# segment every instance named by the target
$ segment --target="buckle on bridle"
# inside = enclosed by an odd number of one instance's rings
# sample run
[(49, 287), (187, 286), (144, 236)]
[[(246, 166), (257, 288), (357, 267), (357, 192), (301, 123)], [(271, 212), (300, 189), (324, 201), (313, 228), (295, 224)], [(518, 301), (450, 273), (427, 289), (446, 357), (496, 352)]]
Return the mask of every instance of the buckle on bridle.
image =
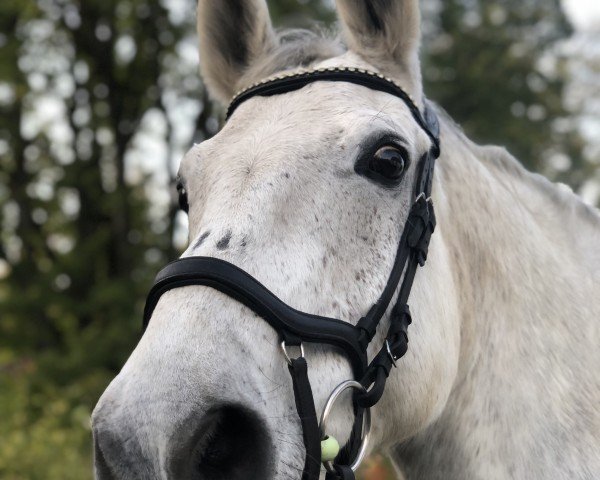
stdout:
[[(281, 349), (288, 364), (288, 365), (292, 365), (292, 358), (289, 356), (285, 340), (283, 340), (280, 344)], [(299, 347), (300, 351), (300, 356), (295, 358), (304, 358), (305, 354), (304, 350), (303, 343), (300, 343)]]
[(429, 243), (432, 234), (435, 229), (436, 223), (432, 199), (422, 192), (417, 197), (411, 208), (407, 222), (407, 228), (411, 228), (407, 236), (407, 244), (412, 250), (416, 252), (418, 262), (420, 266), (424, 265), (427, 258)]
[(386, 339), (385, 342), (386, 349), (388, 356), (390, 359), (394, 367), (397, 368), (397, 365), (396, 360), (399, 360), (393, 354), (391, 350), (390, 344), (388, 339)]

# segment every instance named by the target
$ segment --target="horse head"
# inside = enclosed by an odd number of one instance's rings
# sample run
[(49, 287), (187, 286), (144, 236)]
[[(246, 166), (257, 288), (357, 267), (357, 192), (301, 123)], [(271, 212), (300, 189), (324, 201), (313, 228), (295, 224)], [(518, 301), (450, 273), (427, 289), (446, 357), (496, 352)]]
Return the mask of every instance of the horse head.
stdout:
[[(476, 150), (444, 116), (442, 123), (440, 166), (430, 185), (422, 186), (424, 161), (438, 154), (433, 110), (423, 95), (419, 60), (420, 18), (417, 0), (337, 0), (344, 40), (342, 44), (305, 31), (273, 30), (265, 0), (201, 0), (198, 7), (201, 71), (210, 93), (225, 106), (235, 98), (225, 125), (213, 138), (192, 147), (179, 166), (180, 199), (189, 216), (189, 245), (178, 264), (161, 277), (147, 313), (148, 326), (135, 351), (99, 401), (93, 416), (96, 478), (261, 479), (317, 478), (306, 472), (308, 462), (320, 463), (306, 434), (316, 423), (301, 413), (314, 401), (314, 412), (322, 412), (333, 389), (365, 367), (360, 362), (379, 359), (388, 381), (371, 407), (370, 449), (394, 446), (422, 434), (423, 443), (442, 444), (454, 425), (445, 412), (483, 411), (471, 397), (451, 396), (461, 383), (465, 387), (479, 363), (469, 352), (483, 351), (475, 339), (475, 304), (492, 319), (509, 312), (486, 304), (477, 291), (501, 271), (484, 249), (489, 242), (498, 241), (519, 223), (513, 218), (500, 228), (482, 228), (482, 218), (494, 212), (501, 227), (506, 202), (496, 209), (487, 199), (500, 183), (489, 180), (494, 167), (502, 175), (515, 168), (506, 158), (501, 167), (479, 163), (474, 157), (508, 157), (497, 150)], [(438, 226), (428, 250), (428, 261), (412, 281), (411, 269), (424, 259), (412, 253), (397, 273), (409, 278), (410, 306), (415, 320), (409, 329), (410, 347), (400, 361), (387, 345), (398, 310), (384, 307), (378, 327), (356, 340), (365, 355), (354, 362), (330, 333), (319, 335), (331, 319), (343, 320), (332, 329), (354, 333), (390, 284), (408, 229), (415, 227), (415, 204), (427, 207), (429, 192), (438, 209)], [(343, 445), (350, 436), (360, 408), (348, 393), (337, 401), (325, 432)], [(293, 339), (326, 339), (301, 343), (309, 377), (301, 379), (289, 357), (300, 356)], [(503, 375), (500, 360), (487, 372), (490, 385)], [(447, 425), (439, 437), (423, 435), (436, 423)], [(400, 277), (385, 303), (403, 296)], [(375, 373), (362, 387), (370, 390), (378, 386)], [(522, 247), (506, 248), (506, 263)], [(312, 389), (307, 406), (297, 406), (306, 400), (308, 379)], [(352, 475), (343, 464), (334, 476)], [(401, 338), (409, 322), (405, 316), (403, 328), (393, 332)], [(297, 314), (303, 319), (287, 324), (287, 316)], [(461, 478), (474, 478), (465, 466)], [(194, 264), (203, 273), (194, 277)]]

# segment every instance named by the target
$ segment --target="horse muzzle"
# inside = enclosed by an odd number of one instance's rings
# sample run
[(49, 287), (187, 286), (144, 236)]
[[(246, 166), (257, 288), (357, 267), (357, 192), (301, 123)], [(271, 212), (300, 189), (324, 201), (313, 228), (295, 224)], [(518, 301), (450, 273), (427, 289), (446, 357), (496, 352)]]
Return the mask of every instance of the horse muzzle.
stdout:
[[(137, 478), (157, 478), (185, 480), (218, 480), (267, 479), (272, 477), (272, 464), (270, 454), (273, 450), (271, 439), (265, 426), (254, 412), (240, 405), (224, 405), (212, 408), (201, 416), (185, 419), (186, 428), (177, 428), (174, 434), (162, 438), (167, 441), (147, 443), (143, 426), (136, 430), (123, 419), (113, 418), (103, 418), (93, 423), (96, 480), (115, 480)], [(96, 413), (96, 419), (101, 415)]]

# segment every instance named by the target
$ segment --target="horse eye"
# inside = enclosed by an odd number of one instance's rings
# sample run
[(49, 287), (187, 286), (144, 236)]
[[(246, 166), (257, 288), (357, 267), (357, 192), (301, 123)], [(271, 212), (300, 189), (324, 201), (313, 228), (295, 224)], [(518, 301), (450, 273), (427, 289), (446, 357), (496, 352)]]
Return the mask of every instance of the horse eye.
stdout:
[(358, 162), (355, 169), (358, 173), (371, 179), (387, 186), (394, 186), (399, 184), (408, 166), (408, 154), (403, 148), (389, 145), (380, 148), (368, 158)]
[(187, 192), (182, 182), (178, 181), (176, 188), (177, 188), (178, 196), (178, 201), (180, 209), (184, 211), (186, 213), (188, 213), (189, 209), (188, 199), (187, 196)]

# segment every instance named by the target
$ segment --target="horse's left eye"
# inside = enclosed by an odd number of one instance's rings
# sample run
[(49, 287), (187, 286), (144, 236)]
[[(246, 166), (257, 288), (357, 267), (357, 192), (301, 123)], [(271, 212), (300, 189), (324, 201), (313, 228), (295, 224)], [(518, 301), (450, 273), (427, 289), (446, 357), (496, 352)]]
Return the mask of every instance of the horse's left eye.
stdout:
[(185, 187), (181, 181), (178, 181), (176, 186), (178, 194), (178, 201), (180, 209), (187, 213), (188, 213), (189, 209), (188, 199), (187, 194), (186, 188)]
[(394, 186), (399, 184), (403, 177), (408, 167), (408, 155), (405, 149), (399, 147), (387, 145), (380, 148), (373, 154), (358, 162), (354, 168), (357, 173), (387, 186)]

